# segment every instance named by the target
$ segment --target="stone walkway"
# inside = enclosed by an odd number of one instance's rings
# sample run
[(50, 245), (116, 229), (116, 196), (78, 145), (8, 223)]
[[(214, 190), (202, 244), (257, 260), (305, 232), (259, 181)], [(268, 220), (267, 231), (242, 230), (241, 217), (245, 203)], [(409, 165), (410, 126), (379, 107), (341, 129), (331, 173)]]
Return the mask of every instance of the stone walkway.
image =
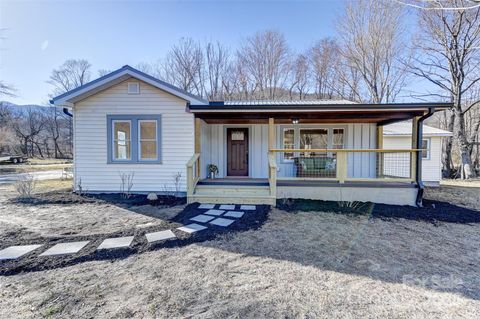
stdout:
[[(198, 214), (190, 218), (191, 223), (177, 228), (177, 230), (190, 234), (204, 230), (213, 225), (219, 227), (228, 227), (247, 213), (256, 210), (256, 205), (228, 205), (202, 204), (197, 207)], [(75, 254), (81, 251), (91, 241), (79, 241), (75, 242), (58, 243), (42, 252), (39, 257), (63, 256), (68, 255)], [(39, 244), (29, 245), (10, 246), (0, 251), (0, 261), (15, 260), (40, 249), (45, 245)], [(102, 251), (125, 248), (129, 248), (134, 239), (134, 235), (124, 237), (106, 238), (96, 249)], [(148, 243), (156, 243), (178, 238), (172, 230), (157, 231), (159, 232), (146, 233), (145, 236)], [(234, 209), (239, 206), (239, 210)]]

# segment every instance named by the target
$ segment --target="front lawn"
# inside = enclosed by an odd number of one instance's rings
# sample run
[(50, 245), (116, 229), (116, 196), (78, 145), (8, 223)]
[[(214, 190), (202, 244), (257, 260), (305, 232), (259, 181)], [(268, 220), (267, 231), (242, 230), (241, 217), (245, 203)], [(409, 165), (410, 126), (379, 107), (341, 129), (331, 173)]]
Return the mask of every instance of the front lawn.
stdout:
[[(261, 229), (226, 234), (217, 239), (180, 247), (161, 249), (133, 255), (123, 259), (84, 262), (72, 266), (37, 272), (29, 272), (0, 278), (0, 318), (37, 318), (42, 316), (87, 318), (96, 317), (119, 318), (265, 318), (327, 317), (332, 318), (359, 317), (465, 317), (478, 318), (480, 314), (480, 268), (479, 223), (466, 223), (431, 222), (419, 220), (319, 212), (288, 212), (273, 208)], [(111, 231), (124, 227), (158, 222), (167, 216), (143, 214), (108, 203), (81, 203), (74, 205), (45, 204), (31, 207), (11, 202), (12, 192), (0, 189), (0, 233), (13, 229), (19, 234), (30, 233), (41, 235), (71, 231), (79, 228), (88, 233)], [(441, 196), (442, 192), (451, 193), (442, 188), (427, 192), (427, 196)], [(471, 207), (475, 201), (462, 199), (461, 205)]]

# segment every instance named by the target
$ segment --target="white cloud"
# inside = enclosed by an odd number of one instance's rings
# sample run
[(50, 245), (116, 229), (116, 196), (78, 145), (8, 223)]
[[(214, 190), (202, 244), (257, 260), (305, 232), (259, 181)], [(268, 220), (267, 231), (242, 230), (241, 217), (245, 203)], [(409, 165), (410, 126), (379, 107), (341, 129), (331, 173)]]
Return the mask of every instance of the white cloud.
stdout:
[(45, 51), (48, 47), (49, 46), (49, 42), (50, 41), (46, 40), (42, 42), (40, 47), (41, 51)]

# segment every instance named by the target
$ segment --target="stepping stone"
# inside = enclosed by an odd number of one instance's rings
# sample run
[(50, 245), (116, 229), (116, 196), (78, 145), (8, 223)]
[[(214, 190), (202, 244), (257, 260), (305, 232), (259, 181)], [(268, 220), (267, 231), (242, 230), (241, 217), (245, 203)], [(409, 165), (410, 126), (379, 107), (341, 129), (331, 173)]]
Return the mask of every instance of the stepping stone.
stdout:
[(243, 210), (256, 210), (256, 206), (254, 205), (241, 205), (240, 209)]
[(134, 238), (134, 236), (129, 236), (127, 237), (107, 238), (101, 243), (97, 249), (97, 250), (106, 249), (125, 248), (129, 247), (132, 242)]
[(192, 218), (190, 218), (190, 220), (203, 223), (206, 223), (210, 221), (216, 217), (204, 215), (202, 214), (203, 215), (199, 215)]
[(235, 210), (235, 205), (220, 205), (220, 209), (227, 210)]
[(221, 215), (226, 211), (222, 210), (211, 209), (204, 213), (205, 214), (211, 215), (215, 216), (219, 216)]
[(162, 231), (150, 233), (147, 233), (146, 236), (147, 240), (149, 243), (158, 241), (162, 241), (176, 238), (175, 234), (170, 230), (166, 230)]
[(244, 214), (244, 212), (236, 211), (229, 211), (222, 216), (226, 217), (241, 218)]
[(234, 222), (234, 220), (222, 218), (217, 218), (212, 221), (209, 223), (217, 226), (226, 227), (230, 225)]
[(200, 209), (213, 209), (215, 208), (215, 204), (202, 204), (197, 207)]
[(0, 250), (0, 261), (5, 260), (16, 259), (34, 250), (42, 246), (43, 245), (23, 245), (19, 246), (11, 246), (2, 250)]
[(177, 228), (179, 230), (183, 231), (187, 233), (192, 233), (206, 229), (208, 227), (193, 223), (188, 225), (187, 225)]
[(79, 251), (89, 243), (89, 241), (82, 241), (78, 242), (60, 243), (59, 243), (50, 248), (41, 254), (39, 255), (42, 256), (50, 256), (61, 255), (77, 253)]

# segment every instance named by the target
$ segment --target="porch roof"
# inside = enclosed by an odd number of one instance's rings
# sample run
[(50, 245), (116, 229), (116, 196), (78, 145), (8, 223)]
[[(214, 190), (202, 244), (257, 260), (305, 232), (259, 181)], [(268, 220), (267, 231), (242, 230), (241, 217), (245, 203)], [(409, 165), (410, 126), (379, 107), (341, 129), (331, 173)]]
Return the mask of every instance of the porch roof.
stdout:
[(261, 124), (267, 123), (269, 118), (274, 118), (276, 123), (291, 123), (292, 119), (298, 119), (300, 123), (376, 123), (384, 125), (410, 119), (426, 114), (429, 110), (442, 111), (452, 107), (453, 103), (393, 103), (371, 104), (359, 104), (348, 101), (326, 100), (315, 100), (311, 101), (281, 101), (277, 102), (271, 101), (247, 101), (225, 102), (211, 102), (206, 105), (190, 105), (188, 109), (198, 117), (211, 124), (218, 123), (232, 124), (249, 123)]

